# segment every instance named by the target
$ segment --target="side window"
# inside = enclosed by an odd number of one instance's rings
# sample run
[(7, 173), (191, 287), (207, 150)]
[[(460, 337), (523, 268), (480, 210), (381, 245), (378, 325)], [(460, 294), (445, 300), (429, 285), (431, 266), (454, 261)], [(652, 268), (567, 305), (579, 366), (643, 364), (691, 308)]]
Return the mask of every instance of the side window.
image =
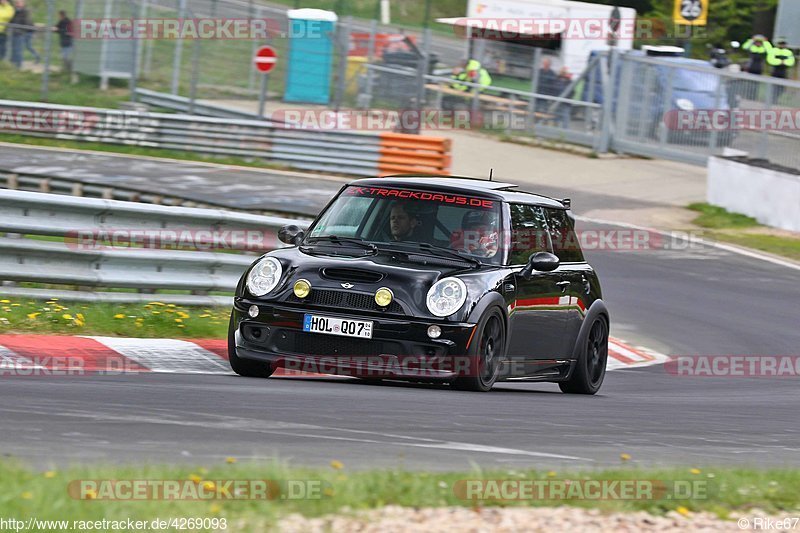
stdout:
[(509, 264), (526, 264), (530, 256), (535, 252), (551, 250), (545, 217), (542, 208), (523, 204), (510, 204), (511, 224), (511, 240)]
[(574, 228), (574, 223), (565, 210), (547, 208), (546, 210), (550, 235), (555, 255), (559, 258), (561, 262), (581, 262), (585, 261), (580, 245), (579, 240)]

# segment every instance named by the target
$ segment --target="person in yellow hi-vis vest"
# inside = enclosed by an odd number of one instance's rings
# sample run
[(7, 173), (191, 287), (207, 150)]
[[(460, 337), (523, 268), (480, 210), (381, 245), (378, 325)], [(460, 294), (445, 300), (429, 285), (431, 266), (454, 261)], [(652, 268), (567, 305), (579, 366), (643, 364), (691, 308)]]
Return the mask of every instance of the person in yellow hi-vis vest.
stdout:
[(451, 88), (461, 91), (467, 92), (471, 91), (471, 87), (457, 82), (462, 81), (479, 84), (482, 89), (491, 85), (492, 79), (487, 70), (483, 68), (480, 62), (474, 59), (470, 59), (460, 71), (455, 73), (453, 77), (456, 81), (451, 84)]
[[(767, 62), (772, 68), (772, 77), (783, 79), (787, 79), (789, 69), (793, 67), (796, 61), (793, 51), (787, 47), (787, 39), (780, 37), (777, 42), (777, 46), (773, 47), (767, 57)], [(775, 85), (775, 95), (774, 99), (777, 100), (785, 90), (785, 86)]]
[(742, 49), (750, 53), (749, 61), (746, 68), (746, 72), (753, 74), (762, 74), (764, 69), (764, 64), (772, 48), (772, 44), (762, 35), (758, 34), (750, 38), (743, 44)]

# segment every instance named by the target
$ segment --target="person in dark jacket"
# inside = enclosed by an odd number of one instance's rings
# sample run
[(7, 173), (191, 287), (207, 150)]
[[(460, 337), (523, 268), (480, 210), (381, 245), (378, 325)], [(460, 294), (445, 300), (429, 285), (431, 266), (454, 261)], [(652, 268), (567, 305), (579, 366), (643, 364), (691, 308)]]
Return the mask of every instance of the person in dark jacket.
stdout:
[(73, 42), (73, 30), (72, 21), (67, 15), (63, 9), (59, 13), (59, 21), (53, 30), (59, 35), (59, 42), (61, 49), (61, 54), (64, 70), (68, 75), (72, 70), (72, 59), (74, 51)]
[(13, 30), (11, 56), (11, 61), (17, 68), (21, 68), (23, 59), (24, 48), (30, 51), (34, 57), (36, 62), (40, 62), (40, 55), (33, 49), (32, 42), (32, 37), (35, 30), (32, 18), (29, 11), (26, 6), (24, 0), (16, 0), (15, 5), (16, 10), (14, 16), (11, 20)]

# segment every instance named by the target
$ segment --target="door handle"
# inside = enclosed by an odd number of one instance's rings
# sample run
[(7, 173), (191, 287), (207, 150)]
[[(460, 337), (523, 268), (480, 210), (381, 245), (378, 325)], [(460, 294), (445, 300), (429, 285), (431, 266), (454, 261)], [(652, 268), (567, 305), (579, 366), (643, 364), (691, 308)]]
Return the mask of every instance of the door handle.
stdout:
[(561, 293), (566, 292), (567, 288), (571, 285), (570, 281), (561, 281), (556, 283), (557, 287), (561, 288)]

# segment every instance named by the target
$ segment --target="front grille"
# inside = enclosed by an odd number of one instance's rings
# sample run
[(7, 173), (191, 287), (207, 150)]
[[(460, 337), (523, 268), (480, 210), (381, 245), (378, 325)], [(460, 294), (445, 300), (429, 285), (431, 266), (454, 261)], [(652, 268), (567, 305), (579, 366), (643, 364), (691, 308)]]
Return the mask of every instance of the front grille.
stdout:
[(377, 283), (385, 277), (382, 273), (364, 270), (349, 268), (343, 268), (330, 267), (323, 268), (321, 273), (323, 277), (331, 280), (361, 283)]
[(279, 351), (286, 353), (321, 356), (372, 356), (382, 354), (390, 354), (397, 355), (402, 351), (399, 343), (366, 339), (360, 339), (314, 333), (287, 331), (278, 341), (276, 346)]
[[(304, 304), (325, 307), (332, 307), (340, 309), (366, 310), (369, 311), (384, 311), (375, 302), (374, 295), (370, 294), (356, 293), (343, 291), (320, 289), (312, 289), (310, 295), (304, 299), (300, 299), (292, 293), (285, 302), (295, 304)], [(401, 315), (405, 314), (401, 305), (393, 300), (384, 312)]]

